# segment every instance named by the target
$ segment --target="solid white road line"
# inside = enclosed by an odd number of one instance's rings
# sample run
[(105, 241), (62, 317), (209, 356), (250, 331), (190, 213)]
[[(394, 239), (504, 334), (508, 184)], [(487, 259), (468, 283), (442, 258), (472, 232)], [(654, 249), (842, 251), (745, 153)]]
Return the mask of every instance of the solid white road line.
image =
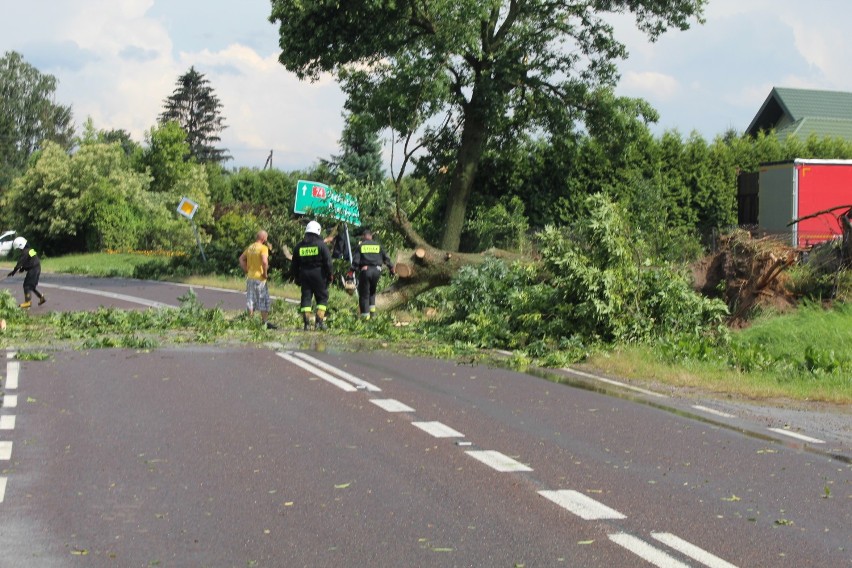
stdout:
[(414, 409), (394, 399), (371, 399), (370, 402), (378, 406), (388, 412), (414, 412)]
[(825, 441), (800, 434), (787, 430), (780, 428), (769, 428), (769, 430), (774, 432), (780, 434), (794, 438), (807, 442), (819, 444), (824, 444)]
[(609, 539), (616, 543), (650, 563), (659, 568), (690, 568), (687, 564), (681, 562), (663, 551), (656, 548), (648, 544), (639, 538), (624, 533), (608, 534)]
[(10, 441), (0, 441), (0, 460), (8, 460), (11, 458), (12, 446), (13, 443)]
[(638, 392), (651, 396), (662, 398), (670, 398), (666, 395), (637, 387), (628, 384), (591, 374), (576, 370), (569, 367), (567, 367), (562, 370), (575, 374), (602, 382)]
[(92, 289), (67, 286), (54, 284), (40, 283), (38, 287), (59, 289), (86, 294), (94, 295), (134, 303), (153, 308), (176, 308), (177, 306), (133, 296)]
[(4, 394), (3, 401), (2, 407), (6, 408), (13, 408), (17, 407), (18, 399), (17, 395)]
[(18, 388), (19, 380), (20, 363), (17, 361), (9, 361), (7, 364), (6, 380), (3, 387), (8, 390), (14, 390)]
[(433, 421), (431, 422), (412, 422), (412, 424), (436, 438), (464, 437), (465, 435), (437, 421)]
[(282, 358), (314, 374), (318, 377), (347, 392), (355, 392), (357, 389), (349, 383), (335, 377), (287, 353), (278, 352), (277, 355)]
[(381, 388), (374, 385), (361, 379), (360, 378), (320, 360), (301, 352), (292, 352), (292, 354), (332, 373), (358, 386), (363, 386), (368, 392), (381, 392)]
[(652, 532), (651, 536), (659, 541), (689, 557), (711, 568), (737, 568), (736, 566), (670, 533), (660, 533)]
[(693, 405), (692, 408), (722, 417), (727, 418), (734, 418), (735, 416), (731, 414), (727, 413), (707, 407), (699, 405)]
[(531, 468), (499, 452), (490, 450), (486, 451), (466, 451), (467, 454), (499, 472), (522, 472), (533, 471)]
[(0, 430), (14, 430), (15, 426), (16, 419), (15, 415), (2, 415), (0, 418)]
[(4, 501), (7, 482), (7, 478), (5, 477), (0, 477), (0, 504)]
[(622, 519), (627, 518), (623, 514), (598, 502), (581, 493), (571, 490), (560, 490), (556, 491), (539, 491), (539, 494), (585, 520)]

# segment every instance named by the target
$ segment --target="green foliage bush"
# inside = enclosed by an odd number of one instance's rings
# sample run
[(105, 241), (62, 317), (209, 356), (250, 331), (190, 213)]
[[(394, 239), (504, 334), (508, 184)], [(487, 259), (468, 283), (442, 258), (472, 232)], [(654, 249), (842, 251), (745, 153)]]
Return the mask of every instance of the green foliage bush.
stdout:
[(464, 250), (475, 251), (483, 251), (493, 247), (510, 250), (524, 251), (528, 249), (527, 234), (530, 228), (525, 214), (523, 203), (519, 197), (514, 196), (507, 199), (502, 200), (492, 206), (475, 209), (471, 218), (466, 224), (462, 239)]
[(684, 342), (713, 344), (725, 336), (724, 317), (728, 311), (722, 302), (701, 297), (691, 290), (686, 275), (664, 265), (656, 265), (644, 254), (650, 249), (628, 225), (622, 208), (604, 196), (592, 196), (588, 201), (589, 217), (580, 221), (569, 231), (548, 227), (537, 237), (541, 264), (509, 264), (489, 257), (482, 265), (465, 267), (454, 278), (445, 297), (451, 307), (448, 317), (434, 327), (434, 333), (456, 341), (465, 341), (481, 347), (521, 348), (540, 356), (555, 350), (578, 357), (585, 353), (588, 345), (599, 343), (636, 342), (683, 338)]
[(0, 318), (5, 319), (8, 323), (15, 322), (19, 322), (26, 319), (26, 313), (18, 307), (18, 302), (8, 289), (2, 289), (0, 292)]

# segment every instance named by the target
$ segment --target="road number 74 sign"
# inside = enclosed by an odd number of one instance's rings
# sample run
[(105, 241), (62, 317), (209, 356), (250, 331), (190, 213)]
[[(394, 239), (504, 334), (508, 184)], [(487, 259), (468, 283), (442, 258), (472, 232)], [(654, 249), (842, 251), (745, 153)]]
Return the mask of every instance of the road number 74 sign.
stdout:
[(294, 209), (294, 213), (305, 214), (327, 215), (336, 219), (360, 227), (360, 215), (357, 198), (348, 194), (337, 192), (332, 188), (322, 183), (300, 179), (297, 183)]

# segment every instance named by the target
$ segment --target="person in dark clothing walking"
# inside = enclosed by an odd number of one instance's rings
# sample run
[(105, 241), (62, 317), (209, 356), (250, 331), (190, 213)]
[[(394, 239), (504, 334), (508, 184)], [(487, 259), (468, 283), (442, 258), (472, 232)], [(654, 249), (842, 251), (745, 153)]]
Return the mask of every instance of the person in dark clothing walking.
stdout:
[(373, 239), (372, 230), (364, 228), (362, 232), (362, 239), (353, 253), (353, 269), (358, 275), (359, 312), (362, 318), (369, 319), (376, 310), (375, 300), (377, 285), (381, 275), (383, 264), (389, 268), (391, 275), (395, 275), (395, 269), (383, 247)]
[(38, 305), (42, 305), (46, 302), (46, 298), (37, 288), (40, 276), (41, 267), (39, 258), (36, 251), (27, 245), (27, 240), (23, 237), (16, 237), (13, 242), (13, 246), (21, 251), (21, 255), (15, 267), (7, 276), (12, 277), (17, 273), (22, 271), (27, 273), (23, 282), (24, 302), (20, 304), (21, 308), (26, 309), (30, 308), (32, 304), (31, 299), (31, 294), (35, 294), (39, 299)]
[(301, 288), (301, 312), (303, 316), (305, 330), (311, 330), (312, 300), (316, 298), (316, 330), (325, 330), (326, 326), (324, 321), (329, 295), (328, 286), (332, 278), (332, 260), (330, 252), (321, 235), (321, 225), (315, 221), (310, 221), (306, 227), (304, 238), (296, 245), (292, 260), (292, 270), (297, 283)]

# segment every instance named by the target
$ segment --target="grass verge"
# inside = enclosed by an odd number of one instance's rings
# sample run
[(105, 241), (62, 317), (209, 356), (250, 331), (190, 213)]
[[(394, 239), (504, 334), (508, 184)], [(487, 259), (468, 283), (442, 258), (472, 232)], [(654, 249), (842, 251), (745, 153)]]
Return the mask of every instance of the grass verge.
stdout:
[(720, 396), (736, 396), (753, 400), (781, 399), (852, 405), (852, 304), (837, 304), (830, 310), (817, 305), (805, 305), (790, 314), (759, 317), (750, 327), (732, 332), (730, 343), (699, 359), (681, 358), (672, 360), (664, 356), (656, 346), (635, 346), (619, 347), (609, 352), (593, 354), (583, 365), (633, 380), (661, 383), (677, 388), (698, 390)]

